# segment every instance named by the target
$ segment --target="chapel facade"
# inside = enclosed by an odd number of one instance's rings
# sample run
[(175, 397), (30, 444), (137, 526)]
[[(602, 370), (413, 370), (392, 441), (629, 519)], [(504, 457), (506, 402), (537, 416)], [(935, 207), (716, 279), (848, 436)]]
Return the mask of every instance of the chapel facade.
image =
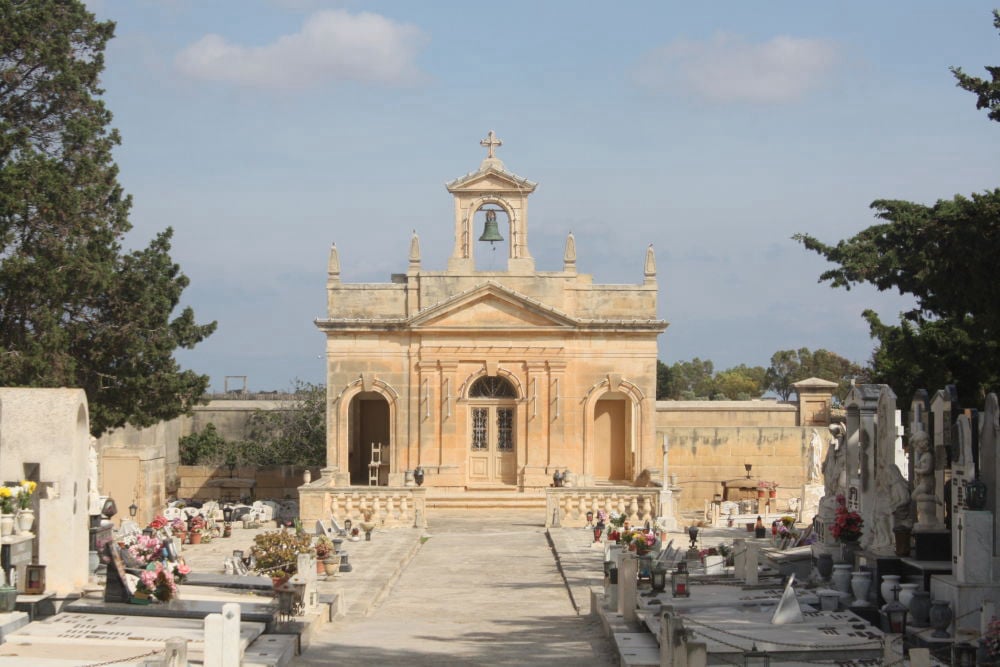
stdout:
[[(658, 318), (655, 257), (651, 245), (636, 267), (644, 277), (639, 284), (594, 284), (591, 275), (577, 272), (575, 238), (568, 235), (561, 271), (537, 271), (529, 249), (528, 199), (538, 185), (507, 170), (494, 151), (501, 144), (492, 131), (481, 143), (488, 153), (477, 170), (446, 184), (454, 200), (454, 246), (446, 271), (423, 269), (418, 238), (413, 234), (406, 274), (394, 274), (388, 283), (342, 283), (339, 251), (331, 247), (327, 279), (328, 313), (315, 324), (326, 336), (327, 382), (327, 462), (322, 481), (324, 486), (370, 485), (410, 486), (414, 469), (425, 472), (424, 486), (476, 490), (502, 487), (524, 490), (551, 486), (553, 472), (570, 470), (580, 485), (632, 482), (645, 468), (659, 469), (663, 451), (655, 439), (657, 337), (668, 325)], [(479, 269), (490, 252), (501, 266)]]

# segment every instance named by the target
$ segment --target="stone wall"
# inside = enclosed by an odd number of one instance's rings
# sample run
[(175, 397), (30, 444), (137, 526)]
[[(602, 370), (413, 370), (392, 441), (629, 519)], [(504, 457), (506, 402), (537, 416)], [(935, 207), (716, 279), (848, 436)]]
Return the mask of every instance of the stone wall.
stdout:
[(751, 480), (777, 483), (777, 508), (772, 504), (772, 511), (785, 511), (790, 497), (799, 497), (805, 476), (805, 463), (812, 427), (735, 426), (727, 427), (696, 426), (692, 427), (657, 427), (657, 436), (661, 443), (665, 436), (669, 442), (669, 474), (676, 477), (676, 484), (681, 490), (678, 506), (681, 512), (705, 509), (705, 501), (711, 501), (714, 495), (723, 491), (722, 481), (746, 478), (745, 463), (752, 464)]
[[(227, 466), (178, 466), (178, 475), (180, 482), (176, 495), (180, 498), (191, 498), (201, 500), (233, 500), (246, 496), (251, 496), (255, 499), (274, 499), (278, 500), (298, 498), (298, 487), (304, 484), (305, 468), (294, 466), (237, 466), (231, 472)], [(321, 470), (317, 467), (309, 470), (313, 479), (318, 479)]]
[(699, 427), (703, 426), (716, 427), (793, 427), (798, 425), (799, 413), (797, 404), (779, 402), (775, 400), (754, 400), (750, 401), (656, 401), (656, 423), (658, 428), (679, 427)]

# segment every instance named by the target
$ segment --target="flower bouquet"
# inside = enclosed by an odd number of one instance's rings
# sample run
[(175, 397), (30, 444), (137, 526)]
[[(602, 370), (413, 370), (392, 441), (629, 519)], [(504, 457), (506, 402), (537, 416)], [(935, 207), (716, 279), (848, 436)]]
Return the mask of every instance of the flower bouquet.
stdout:
[(855, 542), (860, 538), (862, 533), (863, 521), (860, 515), (856, 512), (847, 510), (845, 499), (843, 495), (838, 495), (836, 498), (838, 505), (836, 511), (834, 523), (831, 531), (834, 538), (842, 542)]

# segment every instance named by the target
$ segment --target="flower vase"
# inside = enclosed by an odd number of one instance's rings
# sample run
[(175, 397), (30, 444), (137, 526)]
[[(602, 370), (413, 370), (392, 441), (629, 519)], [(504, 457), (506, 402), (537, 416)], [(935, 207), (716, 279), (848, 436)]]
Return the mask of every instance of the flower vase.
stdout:
[(34, 511), (30, 509), (21, 509), (16, 516), (16, 523), (19, 535), (30, 535), (35, 519)]
[(930, 624), (935, 630), (931, 636), (937, 638), (948, 638), (951, 636), (947, 630), (953, 619), (953, 613), (949, 602), (945, 600), (934, 600), (931, 605), (929, 615)]
[(195, 531), (193, 531), (189, 534), (190, 544), (195, 545), (200, 544), (202, 540), (202, 533)]
[(855, 599), (851, 606), (858, 607), (865, 607), (869, 606), (868, 597), (871, 585), (871, 572), (858, 571), (851, 574), (851, 589)]
[(341, 556), (337, 555), (329, 557), (322, 562), (325, 574), (329, 577), (338, 576), (341, 562)]
[(899, 584), (900, 580), (900, 575), (895, 575), (887, 574), (882, 576), (882, 583), (880, 589), (881, 596), (884, 603), (888, 603), (894, 599), (893, 594), (893, 588)]
[(899, 593), (899, 602), (909, 609), (911, 601), (919, 585), (915, 583), (903, 583), (899, 585), (901, 589)]
[(833, 588), (839, 592), (849, 594), (851, 590), (851, 572), (852, 566), (849, 564), (834, 564), (831, 577)]
[(15, 515), (11, 513), (9, 514), (4, 514), (0, 515), (0, 536), (6, 537), (15, 535)]
[(930, 593), (922, 590), (916, 590), (912, 595), (909, 606), (910, 610), (909, 626), (923, 628), (929, 626), (929, 614), (931, 606)]
[(816, 568), (819, 575), (824, 581), (829, 580), (832, 574), (834, 566), (832, 554), (826, 553), (822, 553), (817, 558)]

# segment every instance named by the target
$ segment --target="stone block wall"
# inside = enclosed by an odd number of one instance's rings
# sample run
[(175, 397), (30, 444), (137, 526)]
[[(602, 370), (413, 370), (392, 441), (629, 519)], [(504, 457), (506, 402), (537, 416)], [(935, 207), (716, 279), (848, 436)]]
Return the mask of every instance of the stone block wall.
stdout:
[[(178, 475), (180, 482), (176, 495), (180, 498), (191, 498), (199, 500), (227, 500), (251, 494), (254, 499), (273, 499), (278, 500), (298, 498), (298, 487), (304, 483), (305, 468), (294, 466), (237, 466), (231, 472), (227, 466), (178, 466)], [(320, 468), (309, 469), (313, 480), (320, 477)]]
[(669, 474), (676, 477), (676, 484), (681, 490), (678, 509), (682, 512), (703, 509), (706, 501), (712, 500), (714, 494), (723, 492), (722, 481), (747, 477), (744, 464), (752, 464), (751, 479), (755, 481), (777, 482), (777, 512), (787, 507), (789, 498), (799, 496), (805, 476), (804, 461), (812, 428), (801, 427), (741, 427), (657, 427), (657, 437), (661, 442), (665, 435), (669, 440)]

